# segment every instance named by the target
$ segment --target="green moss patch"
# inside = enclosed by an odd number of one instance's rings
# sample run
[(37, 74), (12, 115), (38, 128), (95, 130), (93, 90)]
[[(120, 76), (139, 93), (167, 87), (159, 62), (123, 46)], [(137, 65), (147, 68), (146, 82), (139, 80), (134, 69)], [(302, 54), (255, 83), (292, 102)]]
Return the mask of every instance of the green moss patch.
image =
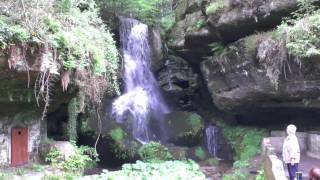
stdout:
[(225, 9), (228, 5), (228, 1), (226, 0), (217, 0), (214, 2), (210, 3), (210, 4), (206, 9), (206, 14), (208, 15), (212, 15), (220, 12)]
[(123, 140), (125, 135), (125, 134), (122, 128), (121, 127), (117, 127), (117, 128), (111, 130), (110, 133), (111, 138), (117, 142), (119, 142)]

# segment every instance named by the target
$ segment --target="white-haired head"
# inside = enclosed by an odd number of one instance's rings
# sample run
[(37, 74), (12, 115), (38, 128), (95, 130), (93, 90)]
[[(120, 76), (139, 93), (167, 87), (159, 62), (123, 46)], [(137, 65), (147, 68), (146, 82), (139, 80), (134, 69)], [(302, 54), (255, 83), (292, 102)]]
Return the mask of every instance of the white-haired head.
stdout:
[(295, 134), (297, 129), (295, 125), (291, 124), (289, 125), (288, 125), (286, 130), (288, 135), (293, 134)]

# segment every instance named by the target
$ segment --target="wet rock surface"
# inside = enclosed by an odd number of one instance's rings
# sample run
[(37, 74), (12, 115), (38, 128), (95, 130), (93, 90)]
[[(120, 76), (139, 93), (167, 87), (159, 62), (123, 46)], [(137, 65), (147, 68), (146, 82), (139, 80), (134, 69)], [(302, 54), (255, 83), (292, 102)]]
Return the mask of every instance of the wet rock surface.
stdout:
[(174, 109), (178, 109), (185, 110), (194, 108), (192, 102), (194, 98), (195, 92), (199, 89), (200, 83), (200, 79), (198, 74), (194, 72), (194, 71), (187, 61), (179, 57), (170, 55), (166, 61), (164, 68), (160, 70), (157, 78), (162, 89), (164, 91), (164, 95), (168, 104)]

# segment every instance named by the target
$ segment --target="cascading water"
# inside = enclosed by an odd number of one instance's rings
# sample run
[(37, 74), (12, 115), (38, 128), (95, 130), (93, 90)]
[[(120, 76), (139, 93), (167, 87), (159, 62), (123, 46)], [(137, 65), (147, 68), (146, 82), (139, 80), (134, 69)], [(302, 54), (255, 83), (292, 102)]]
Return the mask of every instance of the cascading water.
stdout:
[(173, 90), (171, 77), (172, 71), (170, 63), (170, 60), (168, 60), (170, 59), (166, 60), (165, 65), (168, 69), (168, 74), (167, 79), (168, 77), (169, 90), (172, 90), (172, 88)]
[(207, 148), (210, 155), (214, 157), (217, 157), (217, 153), (218, 141), (219, 140), (217, 134), (218, 128), (214, 126), (211, 125), (207, 127), (205, 131), (206, 132), (207, 144)]
[(159, 91), (158, 83), (150, 69), (151, 53), (148, 37), (148, 26), (136, 20), (128, 18), (121, 18), (120, 23), (120, 34), (122, 49), (124, 64), (124, 79), (125, 85), (124, 94), (117, 99), (113, 104), (112, 112), (117, 122), (122, 123), (131, 120), (130, 124), (133, 135), (136, 139), (143, 143), (148, 142), (152, 139), (159, 139), (162, 137), (153, 137), (152, 131), (150, 128), (150, 122), (151, 116), (160, 124), (160, 128), (157, 130), (163, 131), (160, 121), (162, 120), (164, 114), (168, 113), (169, 111)]

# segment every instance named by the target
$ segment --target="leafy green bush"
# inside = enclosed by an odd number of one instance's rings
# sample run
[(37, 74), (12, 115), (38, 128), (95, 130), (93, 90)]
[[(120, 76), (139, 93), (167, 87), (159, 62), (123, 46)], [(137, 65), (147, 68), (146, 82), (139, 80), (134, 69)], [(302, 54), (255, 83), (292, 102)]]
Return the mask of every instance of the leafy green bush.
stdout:
[(241, 126), (233, 127), (229, 126), (223, 123), (219, 122), (219, 126), (222, 127), (224, 135), (225, 135), (229, 143), (232, 147), (235, 152), (235, 161), (233, 165), (234, 173), (226, 175), (222, 178), (225, 180), (246, 180), (248, 175), (243, 169), (250, 166), (249, 161), (255, 156), (261, 152), (261, 143), (263, 138), (266, 134), (266, 129), (260, 129), (248, 127), (239, 127)]
[(11, 44), (19, 43), (23, 43), (27, 41), (30, 37), (29, 34), (26, 29), (24, 29), (21, 25), (7, 22), (9, 21), (8, 18), (5, 17), (0, 14), (0, 49), (6, 49)]
[(68, 172), (79, 173), (81, 174), (85, 169), (94, 167), (99, 160), (98, 155), (95, 149), (87, 146), (79, 146), (81, 147), (76, 147), (76, 153), (72, 156), (65, 160), (59, 150), (58, 150), (54, 148), (49, 152), (46, 158), (46, 162), (51, 163), (54, 167), (66, 170)]
[(257, 175), (255, 180), (266, 180), (265, 173), (262, 167), (258, 172), (258, 175)]
[(60, 162), (64, 160), (63, 159), (62, 155), (58, 149), (54, 148), (50, 150), (45, 159), (46, 162), (51, 164), (56, 167), (57, 167)]
[(206, 157), (206, 153), (202, 147), (197, 147), (195, 150), (195, 156), (201, 160), (204, 160)]
[(175, 18), (173, 13), (171, 13), (161, 18), (161, 27), (163, 28), (165, 32), (167, 32), (172, 29), (172, 28), (176, 23)]
[(286, 24), (282, 24), (282, 25), (278, 27), (278, 32), (281, 34), (285, 35), (286, 39), (287, 39), (286, 46), (288, 49), (289, 54), (299, 58), (306, 58), (311, 57), (316, 55), (320, 55), (320, 39), (318, 38), (320, 35), (320, 15), (319, 13), (315, 13), (315, 14), (308, 17), (306, 17), (296, 22), (293, 26)]
[(239, 169), (236, 169), (233, 174), (224, 175), (223, 178), (223, 180), (246, 180), (248, 179), (248, 175), (249, 174), (245, 173)]
[(217, 0), (211, 3), (210, 4), (206, 9), (206, 14), (209, 15), (217, 13), (225, 9), (228, 5), (228, 1), (224, 0)]
[(127, 164), (123, 165), (122, 170), (110, 172), (105, 170), (101, 175), (90, 176), (82, 177), (81, 180), (106, 180), (104, 179), (113, 180), (123, 180), (146, 179), (184, 179), (201, 180), (205, 180), (205, 175), (201, 171), (198, 164), (191, 160), (186, 161), (175, 161), (149, 162), (149, 163), (138, 161), (134, 164)]
[(170, 160), (173, 158), (172, 156), (166, 147), (161, 144), (157, 142), (148, 142), (150, 143), (146, 144), (139, 148), (138, 153), (142, 160), (148, 162), (160, 161), (165, 160)]
[(105, 0), (99, 2), (101, 6), (110, 10), (117, 11), (117, 13), (121, 12), (120, 13), (125, 16), (132, 16), (142, 21), (147, 24), (152, 26), (156, 26), (164, 28), (164, 30), (169, 30), (173, 25), (175, 21), (174, 17), (174, 13), (172, 9), (172, 0), (131, 0), (130, 1), (126, 0)]
[(117, 127), (117, 128), (111, 130), (110, 133), (111, 137), (114, 141), (119, 142), (123, 140), (124, 136), (124, 132), (122, 128), (121, 127)]

